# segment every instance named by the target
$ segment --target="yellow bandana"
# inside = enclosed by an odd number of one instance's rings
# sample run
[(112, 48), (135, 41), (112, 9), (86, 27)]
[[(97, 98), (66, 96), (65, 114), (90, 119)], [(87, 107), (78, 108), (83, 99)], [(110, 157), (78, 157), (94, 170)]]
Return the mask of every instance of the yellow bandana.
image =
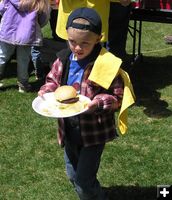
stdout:
[(118, 58), (109, 52), (104, 48), (102, 48), (100, 53), (95, 62), (92, 70), (88, 79), (96, 83), (106, 89), (108, 89), (110, 86), (115, 77), (119, 74), (120, 74), (124, 82), (124, 91), (121, 108), (119, 113), (118, 120), (118, 125), (119, 129), (122, 134), (126, 133), (127, 129), (127, 108), (132, 105), (135, 101), (135, 97), (133, 89), (132, 84), (128, 75), (128, 73), (121, 69), (120, 66), (122, 62), (120, 58)]

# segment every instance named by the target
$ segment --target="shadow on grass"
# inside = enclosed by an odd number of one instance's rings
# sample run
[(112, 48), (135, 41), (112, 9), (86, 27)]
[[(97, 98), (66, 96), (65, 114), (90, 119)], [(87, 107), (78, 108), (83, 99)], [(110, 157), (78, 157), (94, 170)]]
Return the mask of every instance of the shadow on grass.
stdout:
[[(151, 117), (158, 118), (168, 117), (172, 115), (172, 111), (168, 108), (168, 103), (165, 99), (161, 99), (161, 95), (160, 90), (172, 85), (172, 65), (171, 67), (172, 60), (172, 56), (162, 57), (148, 57), (144, 56), (142, 62), (138, 62), (137, 64), (133, 66), (131, 71), (129, 72), (131, 79), (133, 83), (134, 89), (136, 96), (137, 101), (136, 102), (136, 106), (143, 106), (144, 108), (144, 112), (147, 116)], [(166, 89), (167, 96), (171, 96), (170, 95), (171, 92)]]
[(148, 187), (130, 186), (111, 186), (113, 187), (106, 188), (104, 189), (108, 192), (109, 200), (152, 200), (156, 199), (156, 195), (157, 195), (156, 191), (156, 187)]
[(17, 90), (18, 89), (17, 82), (16, 85), (12, 84), (7, 86), (2, 86), (4, 87), (0, 88), (0, 91), (4, 92), (3, 91), (14, 89), (15, 90)]

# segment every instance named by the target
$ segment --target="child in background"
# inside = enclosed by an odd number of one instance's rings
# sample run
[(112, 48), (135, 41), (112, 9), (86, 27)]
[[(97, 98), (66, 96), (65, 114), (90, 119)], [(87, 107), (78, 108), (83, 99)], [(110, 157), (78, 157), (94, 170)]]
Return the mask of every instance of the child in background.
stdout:
[[(123, 101), (125, 102), (129, 102), (128, 106), (134, 103), (131, 84), (127, 89), (124, 83), (129, 83), (129, 78), (126, 74), (120, 67), (122, 61), (102, 47), (100, 42), (102, 35), (102, 25), (101, 18), (94, 9), (82, 7), (75, 10), (69, 15), (66, 28), (67, 30), (69, 49), (65, 49), (57, 54), (57, 59), (54, 63), (51, 70), (46, 77), (46, 83), (39, 90), (38, 95), (41, 96), (48, 92), (52, 92), (62, 85), (70, 85), (76, 88), (78, 93), (88, 97), (92, 100), (88, 106), (88, 111), (79, 115), (67, 118), (58, 119), (59, 139), (59, 143), (64, 146), (64, 155), (67, 175), (74, 187), (80, 200), (107, 200), (108, 198), (105, 192), (103, 191), (97, 178), (97, 174), (99, 167), (102, 154), (106, 143), (115, 139), (117, 135), (114, 114), (119, 108), (127, 107), (127, 105), (123, 106), (120, 106), (127, 91), (127, 96), (130, 97), (130, 101)], [(125, 131), (121, 129), (124, 134)]]
[(41, 27), (45, 25), (49, 18), (49, 2), (46, 0), (5, 0), (0, 3), (0, 12), (2, 16), (0, 27), (0, 81), (3, 77), (6, 64), (15, 51), (16, 49), (17, 69), (17, 75), (19, 90), (19, 92), (27, 92), (31, 90), (31, 86), (29, 83), (29, 78), (28, 69), (30, 60), (31, 52), (31, 46), (39, 46), (42, 42), (42, 38)]
[[(44, 63), (43, 65), (41, 51), (41, 46), (33, 46), (31, 49), (31, 55), (34, 68), (34, 72), (36, 77), (36, 80), (40, 80), (40, 81), (44, 80), (45, 76)], [(51, 29), (51, 32), (53, 40), (63, 42), (67, 42), (58, 36), (56, 33), (56, 25), (58, 14), (58, 6), (59, 2), (56, 0), (49, 0), (50, 6), (50, 16), (49, 20)]]

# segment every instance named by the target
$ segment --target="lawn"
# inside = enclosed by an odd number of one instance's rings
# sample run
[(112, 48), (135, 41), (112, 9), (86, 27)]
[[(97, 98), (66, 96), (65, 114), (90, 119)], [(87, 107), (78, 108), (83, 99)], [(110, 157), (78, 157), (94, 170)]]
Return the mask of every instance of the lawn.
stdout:
[[(164, 35), (171, 33), (171, 25), (167, 24), (144, 22), (143, 27), (142, 44), (143, 62), (135, 64), (130, 70), (131, 77), (137, 98), (136, 104), (129, 109), (129, 129), (126, 135), (120, 136), (117, 140), (107, 144), (103, 155), (98, 177), (102, 184), (109, 192), (110, 196), (110, 200), (152, 200), (156, 199), (156, 185), (164, 185), (172, 184), (172, 116), (172, 46), (165, 44), (163, 39)], [(66, 178), (63, 157), (63, 149), (57, 145), (57, 139), (56, 135), (57, 129), (56, 120), (41, 116), (34, 112), (31, 106), (32, 101), (37, 95), (37, 90), (39, 87), (35, 81), (34, 76), (30, 76), (30, 81), (35, 88), (35, 92), (21, 94), (17, 92), (16, 81), (16, 64), (14, 59), (8, 66), (8, 71), (14, 71), (5, 78), (5, 88), (0, 91), (0, 135), (1, 139), (0, 144), (0, 199), (5, 200), (70, 200), (76, 200), (77, 196)], [(127, 47), (127, 51), (130, 57), (132, 50), (132, 38), (128, 34)], [(44, 30), (44, 36), (49, 37), (48, 25)]]

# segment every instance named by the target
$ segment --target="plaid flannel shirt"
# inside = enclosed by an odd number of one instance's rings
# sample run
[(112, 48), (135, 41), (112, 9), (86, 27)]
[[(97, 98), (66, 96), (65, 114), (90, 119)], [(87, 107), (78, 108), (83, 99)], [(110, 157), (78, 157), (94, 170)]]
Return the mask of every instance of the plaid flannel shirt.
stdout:
[[(123, 82), (121, 77), (117, 76), (112, 83), (109, 89), (107, 90), (101, 87), (88, 79), (90, 73), (93, 66), (94, 62), (90, 62), (85, 69), (81, 84), (80, 93), (88, 97), (92, 100), (97, 98), (98, 105), (97, 112), (90, 114), (86, 114), (84, 113), (79, 115), (79, 124), (84, 147), (85, 146), (89, 146), (104, 143), (113, 140), (117, 135), (115, 122), (114, 115), (115, 111), (120, 107), (123, 94)], [(56, 61), (54, 62), (51, 70), (48, 74), (46, 78), (46, 83), (39, 89), (45, 92), (52, 92), (56, 90), (56, 88), (64, 84), (64, 76), (63, 72), (67, 66), (67, 63), (64, 67), (63, 56), (62, 57), (58, 57)], [(58, 122), (59, 144), (63, 144), (63, 139), (65, 135), (65, 124), (63, 119), (58, 119)], [(68, 61), (68, 66), (69, 64), (69, 55), (65, 58), (65, 64), (67, 58)]]

